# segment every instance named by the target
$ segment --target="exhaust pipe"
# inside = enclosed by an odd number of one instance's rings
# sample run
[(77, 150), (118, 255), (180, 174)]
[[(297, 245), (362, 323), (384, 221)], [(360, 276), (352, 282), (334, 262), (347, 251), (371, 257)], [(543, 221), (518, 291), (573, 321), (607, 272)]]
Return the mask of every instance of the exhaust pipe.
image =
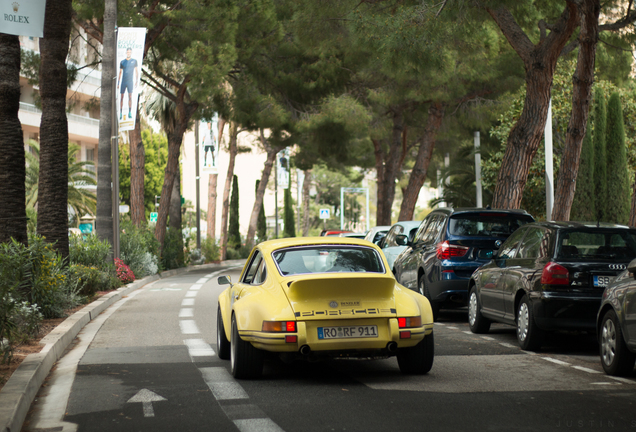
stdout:
[(307, 345), (303, 345), (300, 349), (299, 351), (301, 355), (306, 356), (308, 356), (311, 352), (311, 350), (309, 346)]
[(388, 343), (386, 348), (389, 353), (393, 353), (397, 352), (397, 343), (393, 341)]

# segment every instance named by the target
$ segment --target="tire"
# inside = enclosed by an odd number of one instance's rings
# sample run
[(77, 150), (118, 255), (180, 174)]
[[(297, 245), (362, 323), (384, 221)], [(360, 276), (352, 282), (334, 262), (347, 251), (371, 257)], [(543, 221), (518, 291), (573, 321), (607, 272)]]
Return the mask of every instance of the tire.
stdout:
[(619, 321), (614, 310), (609, 310), (602, 318), (600, 330), (599, 341), (600, 357), (603, 368), (608, 375), (619, 376), (624, 376), (629, 375), (633, 371), (636, 360), (636, 354), (629, 351), (625, 343)]
[(432, 368), (434, 357), (434, 341), (433, 332), (427, 336), (414, 347), (404, 348), (398, 349), (397, 359), (400, 370), (403, 374), (420, 375), (428, 373)]
[(231, 346), (230, 342), (227, 338), (224, 327), (221, 311), (220, 304), (217, 311), (217, 354), (219, 358), (225, 360), (229, 360), (231, 355)]
[(524, 295), (519, 304), (517, 316), (517, 340), (522, 350), (536, 351), (541, 347), (544, 337), (544, 332), (537, 327), (533, 314), (532, 306), (526, 294)]
[(426, 297), (429, 301), (433, 314), (433, 318), (434, 322), (438, 321), (439, 312), (440, 306), (439, 308), (439, 303), (433, 301), (426, 285), (425, 281), (425, 277), (423, 274), (418, 280), (418, 292)]
[(471, 332), (478, 334), (488, 333), (491, 325), (491, 321), (483, 316), (480, 310), (481, 306), (476, 291), (476, 286), (472, 286), (469, 292), (468, 311), (468, 321)]
[(243, 341), (240, 337), (238, 331), (235, 317), (233, 315), (232, 320), (232, 328), (230, 345), (231, 349), (230, 361), (231, 365), (231, 372), (234, 377), (238, 379), (251, 379), (260, 377), (262, 374), (264, 355), (263, 351), (256, 348), (249, 342)]

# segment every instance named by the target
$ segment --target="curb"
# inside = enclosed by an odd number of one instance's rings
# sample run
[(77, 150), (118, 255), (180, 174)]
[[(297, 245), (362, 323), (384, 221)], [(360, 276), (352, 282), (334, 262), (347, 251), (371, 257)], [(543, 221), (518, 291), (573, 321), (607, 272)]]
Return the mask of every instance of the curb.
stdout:
[(132, 292), (152, 282), (195, 270), (210, 269), (230, 265), (241, 265), (245, 260), (233, 260), (215, 264), (206, 264), (170, 270), (143, 278), (109, 293), (92, 302), (66, 319), (39, 342), (44, 346), (41, 352), (28, 355), (12, 375), (0, 392), (0, 432), (16, 432), (20, 431), (32, 403), (37, 393), (53, 366), (61, 357), (83, 327), (111, 305)]

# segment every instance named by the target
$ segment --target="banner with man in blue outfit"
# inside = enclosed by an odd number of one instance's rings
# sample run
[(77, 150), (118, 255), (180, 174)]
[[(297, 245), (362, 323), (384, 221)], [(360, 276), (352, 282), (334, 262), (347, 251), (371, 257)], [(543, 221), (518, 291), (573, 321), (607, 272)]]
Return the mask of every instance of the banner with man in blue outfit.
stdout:
[(117, 61), (119, 68), (117, 79), (117, 87), (119, 92), (118, 117), (120, 131), (134, 130), (135, 125), (142, 65), (146, 30), (145, 28), (132, 28), (118, 27), (117, 46)]

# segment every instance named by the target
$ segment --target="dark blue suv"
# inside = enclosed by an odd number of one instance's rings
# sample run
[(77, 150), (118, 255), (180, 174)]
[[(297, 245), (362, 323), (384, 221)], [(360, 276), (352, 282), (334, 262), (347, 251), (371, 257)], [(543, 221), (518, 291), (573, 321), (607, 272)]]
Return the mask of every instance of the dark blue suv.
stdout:
[[(424, 220), (411, 242), (406, 236), (399, 236), (396, 242), (408, 246), (394, 262), (395, 276), (399, 283), (426, 296), (431, 302), (435, 320), (441, 307), (461, 307), (467, 305), (467, 297), (468, 283), (473, 271), (490, 260), (478, 256), (480, 250), (495, 250), (513, 232), (521, 226), (534, 221), (533, 216), (522, 210), (497, 210), (477, 208), (439, 208), (430, 213)], [(481, 256), (487, 255), (482, 252)]]

